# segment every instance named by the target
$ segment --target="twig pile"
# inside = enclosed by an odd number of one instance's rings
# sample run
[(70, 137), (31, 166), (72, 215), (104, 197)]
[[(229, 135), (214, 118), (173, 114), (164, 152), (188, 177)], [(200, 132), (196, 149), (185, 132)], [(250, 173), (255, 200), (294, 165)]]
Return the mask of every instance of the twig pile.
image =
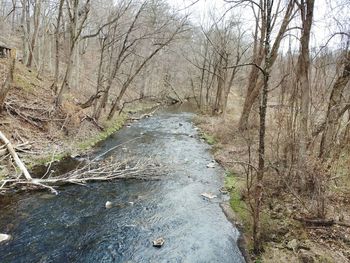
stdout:
[[(53, 116), (54, 113), (57, 114), (56, 109), (52, 107), (48, 109), (48, 107), (44, 105), (37, 101), (35, 101), (30, 105), (21, 101), (17, 99), (13, 99), (5, 102), (5, 107), (9, 115), (13, 117), (17, 117), (24, 121), (41, 130), (45, 130), (45, 124), (50, 121), (54, 121)], [(61, 122), (65, 119), (61, 116), (56, 120)]]

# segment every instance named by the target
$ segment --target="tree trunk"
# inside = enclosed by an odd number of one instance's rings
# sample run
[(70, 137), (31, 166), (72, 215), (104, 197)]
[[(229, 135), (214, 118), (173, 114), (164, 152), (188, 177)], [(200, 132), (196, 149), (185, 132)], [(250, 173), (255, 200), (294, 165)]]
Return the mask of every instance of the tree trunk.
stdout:
[(28, 12), (29, 6), (28, 0), (21, 0), (22, 7), (21, 26), (23, 35), (22, 38), (22, 62), (23, 64), (27, 64), (28, 54), (28, 49), (29, 31), (28, 33), (29, 27), (29, 22), (28, 24), (29, 18), (28, 19), (29, 14), (29, 10)]
[(259, 141), (258, 156), (259, 154), (257, 177), (254, 196), (255, 205), (253, 213), (254, 218), (253, 219), (254, 224), (253, 225), (254, 249), (255, 253), (260, 253), (262, 249), (261, 240), (261, 231), (260, 212), (262, 203), (263, 193), (263, 179), (265, 168), (265, 145), (266, 123), (267, 104), (268, 96), (268, 88), (270, 75), (271, 65), (272, 67), (271, 59), (271, 55), (270, 40), (272, 28), (271, 24), (272, 14), (272, 9), (273, 1), (269, 0), (265, 0), (264, 5), (264, 10), (265, 14), (262, 22), (266, 27), (266, 34), (264, 43), (264, 50), (265, 64), (263, 72), (263, 86), (261, 90), (260, 98), (259, 117)]
[(11, 55), (9, 59), (9, 69), (5, 82), (2, 86), (0, 90), (0, 113), (3, 111), (4, 107), (5, 100), (8, 93), (11, 88), (12, 88), (13, 84), (14, 77), (15, 63), (16, 54), (15, 50), (11, 50)]
[(311, 29), (313, 18), (314, 0), (307, 0), (306, 3), (302, 0), (299, 6), (301, 14), (302, 24), (303, 28), (302, 35), (300, 40), (301, 48), (297, 64), (297, 84), (300, 88), (301, 95), (300, 116), (300, 146), (299, 150), (301, 163), (305, 161), (307, 146), (309, 138), (308, 125), (309, 119), (310, 97), (309, 69), (310, 68), (309, 47)]
[(40, 22), (41, 6), (41, 0), (36, 0), (35, 2), (33, 19), (34, 21), (34, 30), (32, 38), (30, 43), (28, 60), (27, 62), (27, 66), (31, 68), (32, 64), (34, 57), (34, 50), (36, 45), (39, 27)]
[(342, 108), (341, 103), (345, 89), (350, 80), (350, 51), (347, 51), (344, 61), (345, 65), (342, 73), (337, 79), (333, 86), (329, 100), (328, 107), (324, 129), (321, 140), (320, 147), (320, 151), (319, 156), (325, 158), (329, 157), (331, 151), (334, 146), (336, 139), (336, 127), (340, 118), (346, 112)]
[(15, 150), (12, 146), (10, 142), (0, 130), (0, 139), (6, 146), (9, 152), (15, 161), (15, 162), (20, 170), (21, 170), (27, 180), (31, 182), (32, 178), (29, 173), (25, 166), (18, 156)]
[[(247, 92), (244, 103), (242, 113), (240, 118), (239, 125), (240, 130), (244, 130), (248, 128), (248, 123), (251, 110), (259, 95), (260, 91), (263, 86), (263, 78), (258, 78), (261, 77), (258, 67), (252, 67), (250, 74), (247, 88)], [(270, 52), (270, 67), (272, 67), (277, 58), (280, 45), (291, 19), (295, 2), (294, 0), (289, 0), (287, 8), (280, 27), (275, 40)], [(260, 39), (258, 43), (257, 37), (259, 25), (257, 21), (256, 26), (254, 49), (253, 55), (254, 59), (253, 63), (258, 66), (261, 66), (264, 57), (263, 42), (265, 38), (266, 30), (265, 26), (262, 24), (260, 32)], [(264, 19), (264, 17), (261, 18)]]
[(58, 91), (58, 87), (59, 69), (59, 36), (61, 19), (62, 15), (62, 11), (64, 2), (64, 0), (60, 0), (59, 5), (57, 21), (54, 35), (55, 37), (55, 67), (54, 80), (52, 85), (51, 86), (51, 87), (54, 91), (56, 95)]

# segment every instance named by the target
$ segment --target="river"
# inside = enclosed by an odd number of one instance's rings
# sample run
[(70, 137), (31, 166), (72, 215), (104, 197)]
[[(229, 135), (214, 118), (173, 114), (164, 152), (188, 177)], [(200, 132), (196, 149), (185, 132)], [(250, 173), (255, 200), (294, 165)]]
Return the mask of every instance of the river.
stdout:
[[(212, 160), (209, 146), (200, 139), (192, 121), (193, 113), (180, 111), (163, 111), (154, 116), (132, 123), (102, 143), (97, 150), (98, 155), (119, 144), (123, 145), (105, 155), (131, 156), (135, 158), (149, 157), (166, 167), (166, 172), (159, 181), (145, 181), (133, 180), (93, 183), (83, 186), (70, 185), (61, 188), (58, 197), (44, 192), (27, 193), (8, 198), (2, 198), (0, 205), (0, 233), (7, 233), (13, 237), (11, 241), (0, 245), (0, 263), (15, 262), (131, 262), (178, 262), (199, 263), (228, 262), (232, 263), (245, 262), (237, 246), (238, 232), (226, 218), (219, 205), (225, 197), (219, 190), (223, 183), (224, 171), (217, 165), (213, 168), (206, 168)], [(160, 236), (166, 241), (161, 248), (152, 247), (152, 241)], [(217, 198), (209, 200), (200, 195), (205, 192), (216, 194)], [(116, 205), (109, 209), (105, 208), (106, 200)]]

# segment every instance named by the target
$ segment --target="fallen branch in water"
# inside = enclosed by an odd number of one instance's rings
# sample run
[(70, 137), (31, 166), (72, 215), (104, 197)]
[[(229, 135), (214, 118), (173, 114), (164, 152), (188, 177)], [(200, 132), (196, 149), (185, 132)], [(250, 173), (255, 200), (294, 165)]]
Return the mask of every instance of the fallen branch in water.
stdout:
[(32, 178), (25, 166), (18, 156), (15, 150), (10, 142), (2, 132), (0, 130), (0, 140), (3, 142), (7, 149), (9, 153), (13, 158), (19, 169), (21, 170), (25, 177), (28, 181), (32, 180)]
[(135, 121), (140, 120), (144, 118), (147, 118), (153, 116), (153, 114), (160, 108), (157, 106), (156, 105), (155, 109), (148, 113), (143, 114), (137, 117), (130, 117), (129, 120)]
[(0, 185), (0, 191), (5, 189), (5, 185), (17, 188), (24, 190), (35, 189), (49, 189), (52, 193), (57, 194), (57, 190), (55, 188), (61, 185), (68, 184), (73, 184), (84, 185), (88, 182), (99, 181), (106, 181), (118, 179), (156, 180), (158, 180), (163, 171), (160, 166), (149, 159), (144, 159), (136, 161), (130, 160), (121, 161), (111, 158), (107, 160), (99, 161), (96, 158), (85, 163), (80, 167), (79, 167), (74, 170), (61, 175), (47, 178), (33, 178), (30, 182), (22, 179), (12, 179), (4, 180)]

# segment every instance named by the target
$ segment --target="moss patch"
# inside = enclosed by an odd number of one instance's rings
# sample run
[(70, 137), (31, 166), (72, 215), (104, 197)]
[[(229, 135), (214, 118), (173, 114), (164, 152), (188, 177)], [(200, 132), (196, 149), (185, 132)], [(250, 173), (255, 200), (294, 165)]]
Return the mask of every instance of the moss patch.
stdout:
[(50, 156), (40, 157), (34, 160), (30, 160), (32, 161), (28, 164), (27, 165), (28, 168), (31, 169), (35, 166), (38, 165), (45, 165), (52, 161), (54, 162), (62, 160), (65, 157), (69, 155), (70, 155), (70, 151), (66, 151), (64, 152), (58, 153), (53, 156)]
[(32, 70), (30, 71), (23, 65), (20, 63), (16, 63), (16, 69), (14, 75), (14, 80), (15, 86), (16, 86), (23, 89), (23, 90), (27, 92), (32, 93), (34, 92), (35, 88), (41, 84), (40, 80), (38, 80), (36, 72)]
[(106, 139), (112, 134), (120, 130), (123, 126), (128, 118), (129, 117), (125, 114), (120, 114), (116, 119), (112, 121), (108, 121), (104, 123), (105, 130), (99, 133), (95, 136), (89, 139), (84, 141), (77, 144), (77, 148), (80, 150), (86, 150), (91, 148), (97, 144), (97, 143)]
[(231, 171), (227, 171), (226, 173), (225, 184), (225, 188), (229, 190), (230, 194), (230, 204), (233, 210), (236, 214), (246, 230), (250, 232), (251, 224), (251, 219), (250, 214), (248, 208), (246, 204), (242, 198), (242, 190), (244, 189), (245, 183), (245, 179), (241, 178), (236, 175)]
[(209, 145), (213, 145), (216, 144), (217, 141), (216, 140), (214, 136), (206, 133), (201, 133), (201, 138), (205, 140)]

